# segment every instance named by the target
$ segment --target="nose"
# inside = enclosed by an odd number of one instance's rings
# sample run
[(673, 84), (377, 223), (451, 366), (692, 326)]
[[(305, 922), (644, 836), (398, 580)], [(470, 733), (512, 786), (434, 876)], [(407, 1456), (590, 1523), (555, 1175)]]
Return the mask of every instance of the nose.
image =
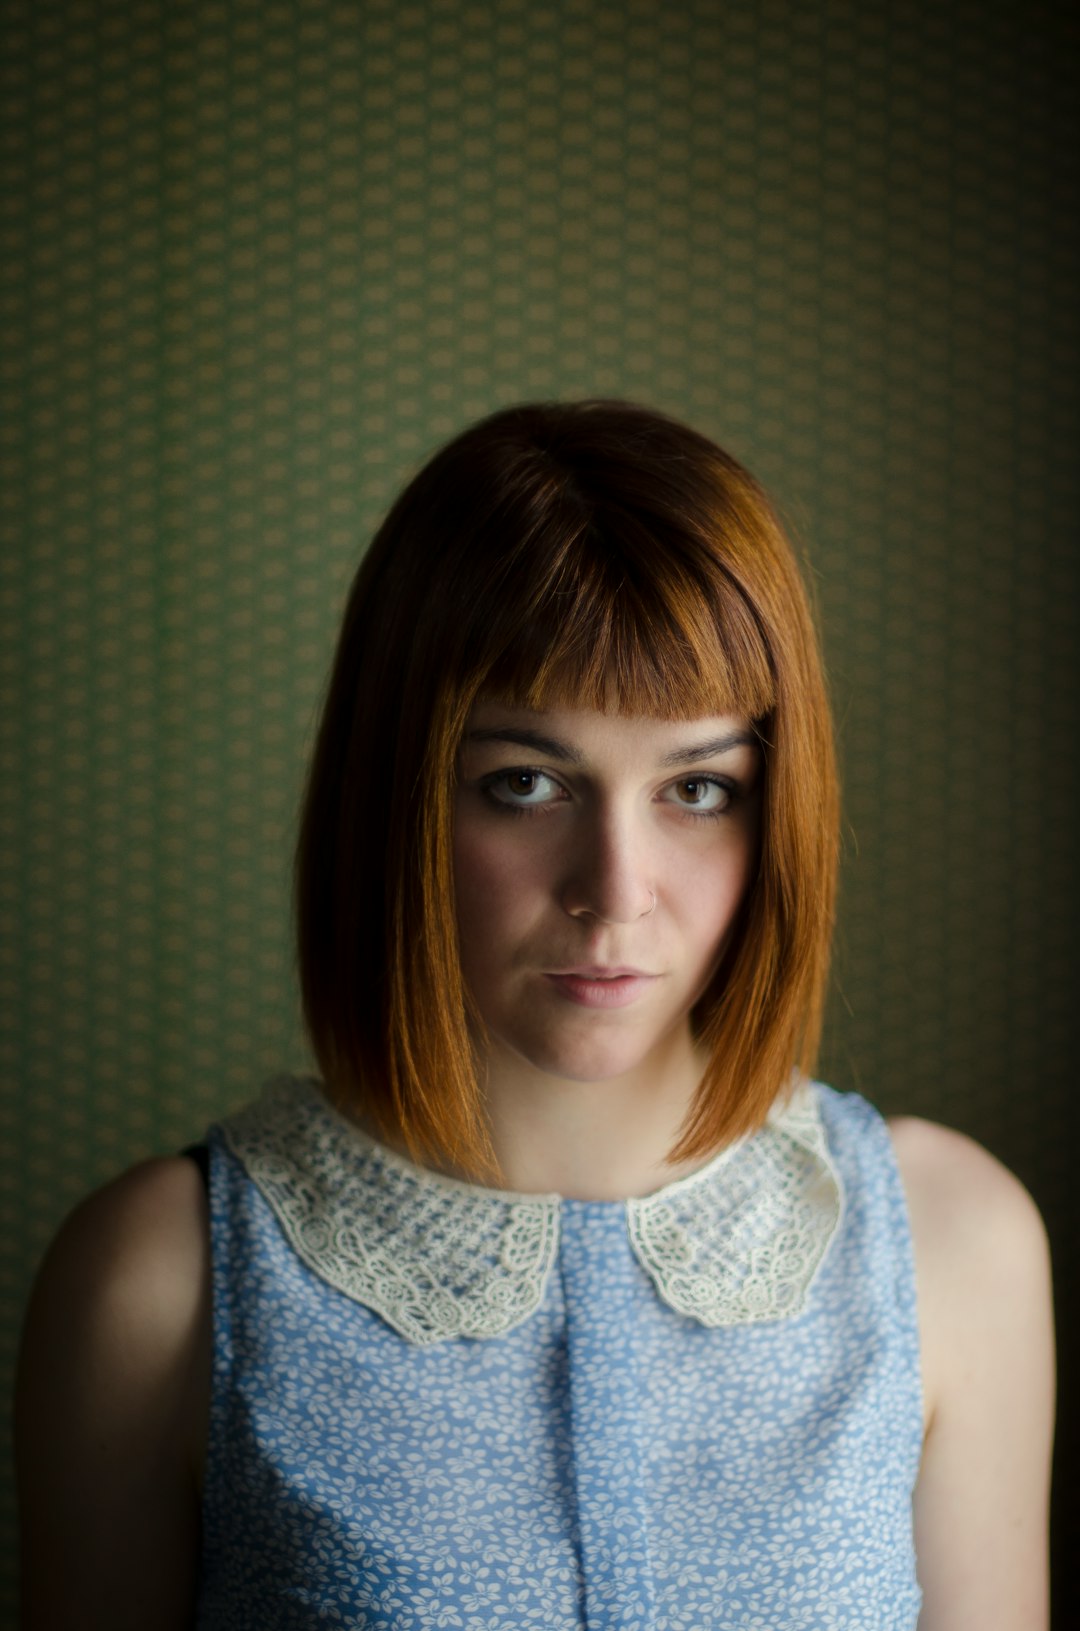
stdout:
[(570, 916), (612, 923), (629, 923), (651, 914), (656, 905), (656, 895), (650, 881), (648, 858), (642, 836), (634, 831), (632, 821), (613, 812), (597, 811), (590, 819), (582, 821), (574, 835), (561, 890), (561, 905)]

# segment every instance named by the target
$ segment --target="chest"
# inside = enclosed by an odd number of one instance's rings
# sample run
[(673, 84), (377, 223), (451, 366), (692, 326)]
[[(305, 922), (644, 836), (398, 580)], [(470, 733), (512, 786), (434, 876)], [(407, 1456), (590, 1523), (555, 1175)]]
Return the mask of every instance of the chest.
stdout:
[(850, 1213), (815, 1287), (810, 1307), (795, 1319), (713, 1330), (666, 1307), (628, 1246), (617, 1215), (570, 1207), (540, 1308), (498, 1339), (411, 1345), (376, 1314), (322, 1283), (292, 1252), (259, 1197), (247, 1193), (228, 1240), (215, 1255), (215, 1351), (200, 1627), (322, 1625), (327, 1604), (336, 1604), (348, 1624), (379, 1627), (548, 1624), (608, 1631), (709, 1627), (913, 1627), (919, 1609), (911, 1536), (911, 1493), (918, 1462), (919, 1402), (913, 1330), (870, 1260), (872, 1234)]

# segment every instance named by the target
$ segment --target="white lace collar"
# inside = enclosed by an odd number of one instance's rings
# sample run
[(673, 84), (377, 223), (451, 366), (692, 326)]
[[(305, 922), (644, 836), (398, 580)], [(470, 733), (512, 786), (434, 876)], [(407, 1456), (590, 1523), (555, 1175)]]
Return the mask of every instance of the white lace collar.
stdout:
[[(558, 1196), (510, 1193), (442, 1176), (386, 1149), (331, 1108), (313, 1079), (286, 1077), (270, 1083), (260, 1099), (221, 1123), (225, 1139), (273, 1210), (287, 1238), (308, 1267), (348, 1297), (372, 1309), (412, 1343), (424, 1346), (454, 1337), (491, 1338), (522, 1322), (539, 1307), (558, 1248), (560, 1217), (565, 1202)], [(802, 1084), (788, 1103), (774, 1111), (762, 1131), (724, 1150), (700, 1170), (646, 1197), (602, 1205), (624, 1205), (630, 1245), (666, 1303), (708, 1327), (782, 1319), (799, 1313), (840, 1218), (842, 1189), (828, 1152), (813, 1085)]]

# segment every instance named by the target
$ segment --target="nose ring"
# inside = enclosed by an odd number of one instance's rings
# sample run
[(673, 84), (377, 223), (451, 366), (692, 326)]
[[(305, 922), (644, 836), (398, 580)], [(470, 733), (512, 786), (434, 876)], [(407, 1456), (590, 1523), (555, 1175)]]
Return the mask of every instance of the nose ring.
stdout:
[(642, 917), (651, 915), (655, 910), (657, 902), (657, 898), (654, 891), (650, 891), (651, 897), (651, 904), (647, 911), (641, 915)]

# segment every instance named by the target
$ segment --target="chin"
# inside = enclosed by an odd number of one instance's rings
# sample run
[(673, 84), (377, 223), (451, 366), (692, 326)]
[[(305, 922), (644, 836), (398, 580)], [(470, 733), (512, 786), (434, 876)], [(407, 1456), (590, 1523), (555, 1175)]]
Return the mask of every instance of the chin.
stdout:
[(618, 1080), (631, 1074), (645, 1064), (647, 1058), (639, 1051), (622, 1051), (591, 1049), (577, 1049), (564, 1051), (538, 1050), (534, 1052), (524, 1050), (520, 1055), (532, 1068), (541, 1074), (569, 1082), (596, 1083)]

